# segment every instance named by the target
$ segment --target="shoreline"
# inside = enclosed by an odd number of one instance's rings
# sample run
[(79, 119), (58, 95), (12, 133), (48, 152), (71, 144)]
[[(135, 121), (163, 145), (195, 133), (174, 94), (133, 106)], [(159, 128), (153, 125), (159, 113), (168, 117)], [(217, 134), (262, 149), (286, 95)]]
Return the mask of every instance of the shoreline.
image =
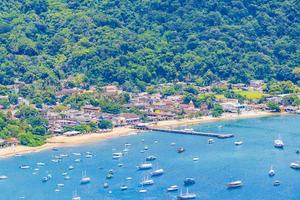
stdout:
[[(81, 134), (81, 135), (66, 137), (68, 136), (56, 136), (49, 138), (45, 144), (41, 146), (37, 147), (31, 147), (19, 145), (15, 147), (9, 147), (0, 149), (0, 159), (11, 157), (17, 154), (23, 154), (34, 153), (55, 148), (64, 147), (68, 147), (77, 146), (82, 144), (86, 144), (94, 142), (98, 142), (109, 139), (136, 134), (137, 134), (137, 130), (132, 128), (126, 127), (116, 127), (111, 132), (101, 133), (97, 133)], [(206, 116), (198, 118), (192, 119), (188, 119), (172, 120), (162, 121), (150, 126), (157, 127), (162, 127), (167, 128), (176, 127), (184, 125), (188, 125), (209, 123), (221, 121), (235, 120), (239, 119), (250, 118), (255, 118), (271, 116), (282, 115), (286, 115), (289, 113), (274, 113), (259, 111), (250, 111), (239, 114), (233, 113), (224, 113), (221, 117), (215, 118), (210, 116)]]

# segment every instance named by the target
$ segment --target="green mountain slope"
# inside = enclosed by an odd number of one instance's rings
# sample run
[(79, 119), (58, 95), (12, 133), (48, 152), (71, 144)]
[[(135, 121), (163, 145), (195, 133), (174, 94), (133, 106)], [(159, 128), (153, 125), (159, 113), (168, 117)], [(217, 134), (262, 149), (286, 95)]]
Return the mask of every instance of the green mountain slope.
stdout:
[(117, 82), (125, 85), (129, 88), (134, 84), (142, 88), (148, 83), (154, 83), (177, 80), (182, 81), (196, 81), (200, 84), (208, 84), (214, 81), (224, 79), (234, 82), (246, 82), (253, 78), (269, 80), (291, 80), (296, 83), (299, 79), (299, 75), (293, 73), (293, 69), (300, 66), (300, 1), (286, 0), (245, 0), (241, 1), (227, 0), (121, 0), (0, 0), (0, 84), (12, 84), (16, 77), (28, 83), (41, 79), (48, 84), (56, 84), (58, 80), (77, 73), (84, 73), (88, 77), (86, 81), (92, 84), (111, 82)]

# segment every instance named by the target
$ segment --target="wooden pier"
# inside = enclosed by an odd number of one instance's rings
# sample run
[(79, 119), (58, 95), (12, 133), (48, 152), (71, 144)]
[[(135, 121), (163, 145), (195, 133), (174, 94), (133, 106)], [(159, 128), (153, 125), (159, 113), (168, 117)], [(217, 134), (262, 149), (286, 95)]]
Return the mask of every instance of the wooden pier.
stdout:
[(147, 126), (143, 126), (143, 128), (141, 127), (134, 127), (138, 129), (139, 129), (155, 131), (162, 132), (173, 133), (177, 134), (194, 135), (200, 136), (215, 137), (221, 139), (231, 138), (235, 136), (232, 134), (213, 133), (203, 132), (196, 131), (190, 130), (181, 130), (173, 129), (155, 128)]

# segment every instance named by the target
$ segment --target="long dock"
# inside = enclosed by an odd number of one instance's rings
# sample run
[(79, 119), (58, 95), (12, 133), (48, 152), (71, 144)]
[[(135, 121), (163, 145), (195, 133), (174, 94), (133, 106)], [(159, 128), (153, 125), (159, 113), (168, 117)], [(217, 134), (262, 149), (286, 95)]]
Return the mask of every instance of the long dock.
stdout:
[[(200, 136), (215, 137), (221, 139), (231, 138), (235, 136), (232, 134), (228, 134), (214, 133), (202, 132), (190, 130), (181, 130), (173, 129), (155, 128), (147, 126), (145, 126), (142, 128), (144, 130), (148, 130), (162, 132), (173, 133), (177, 134), (194, 135)], [(135, 127), (135, 128), (140, 129), (142, 129), (139, 127)]]

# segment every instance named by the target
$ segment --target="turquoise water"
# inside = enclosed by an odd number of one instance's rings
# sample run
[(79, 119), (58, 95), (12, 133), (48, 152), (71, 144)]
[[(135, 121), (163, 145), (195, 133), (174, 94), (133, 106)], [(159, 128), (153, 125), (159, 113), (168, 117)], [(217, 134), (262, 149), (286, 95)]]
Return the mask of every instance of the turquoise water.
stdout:
[[(289, 168), (289, 164), (298, 159), (295, 151), (300, 145), (300, 116), (279, 116), (273, 117), (229, 121), (193, 126), (194, 130), (225, 133), (233, 133), (236, 138), (221, 140), (216, 138), (214, 144), (208, 144), (206, 137), (178, 135), (174, 134), (151, 132), (143, 134), (128, 136), (97, 143), (76, 147), (61, 148), (57, 151), (48, 151), (0, 160), (0, 174), (10, 177), (6, 180), (0, 180), (1, 200), (27, 199), (34, 200), (68, 200), (72, 198), (72, 193), (76, 190), (82, 200), (115, 199), (147, 200), (162, 199), (176, 199), (177, 193), (166, 193), (166, 187), (176, 184), (183, 188), (183, 180), (187, 177), (194, 177), (196, 181), (195, 185), (189, 187), (189, 191), (197, 193), (197, 199), (208, 200), (237, 200), (246, 199), (265, 200), (300, 199), (300, 172)], [(145, 156), (155, 155), (158, 160), (152, 161), (155, 167), (163, 168), (165, 172), (162, 176), (154, 178), (155, 184), (147, 187), (148, 193), (138, 193), (139, 188), (138, 184), (152, 170), (142, 171), (137, 171), (136, 166), (145, 160)], [(127, 155), (118, 161), (112, 159), (112, 148), (122, 152), (125, 143), (131, 143), (132, 145)], [(241, 189), (227, 190), (225, 184), (235, 180), (242, 180), (244, 185)], [(273, 148), (273, 140), (277, 138), (279, 134), (285, 143), (284, 151)], [(81, 174), (84, 170), (91, 179), (90, 184), (80, 185)], [(60, 163), (52, 163), (53, 155), (69, 154), (69, 157), (63, 158)], [(115, 173), (113, 178), (109, 180), (104, 179), (109, 169), (114, 169)], [(47, 171), (52, 174), (52, 179), (45, 183), (41, 181)], [(82, 152), (82, 160), (79, 164), (73, 161), (80, 156), (71, 155), (75, 152)], [(267, 175), (272, 164), (276, 174), (272, 179)], [(66, 181), (61, 174), (66, 171), (72, 179)], [(84, 156), (87, 151), (92, 152), (95, 156), (89, 159)], [(21, 164), (31, 165), (31, 169), (18, 169)], [(232, 143), (237, 140), (241, 140), (245, 143), (238, 147)], [(187, 150), (179, 155), (176, 149), (181, 146)], [(55, 191), (59, 182), (64, 184), (59, 193)], [(273, 186), (273, 180), (280, 180), (281, 185), (277, 187)], [(128, 190), (124, 191), (119, 190), (122, 184), (128, 185)], [(36, 162), (45, 162), (45, 166), (36, 167)], [(109, 189), (102, 188), (104, 181), (109, 183)], [(149, 148), (145, 153), (139, 153), (147, 144)], [(74, 165), (74, 169), (70, 171), (68, 169), (69, 165)], [(200, 157), (197, 162), (193, 161), (193, 157)], [(123, 163), (123, 167), (118, 167), (118, 163)], [(129, 182), (125, 177), (133, 177)], [(170, 145), (173, 141), (177, 145)], [(33, 170), (39, 168), (38, 172)]]

